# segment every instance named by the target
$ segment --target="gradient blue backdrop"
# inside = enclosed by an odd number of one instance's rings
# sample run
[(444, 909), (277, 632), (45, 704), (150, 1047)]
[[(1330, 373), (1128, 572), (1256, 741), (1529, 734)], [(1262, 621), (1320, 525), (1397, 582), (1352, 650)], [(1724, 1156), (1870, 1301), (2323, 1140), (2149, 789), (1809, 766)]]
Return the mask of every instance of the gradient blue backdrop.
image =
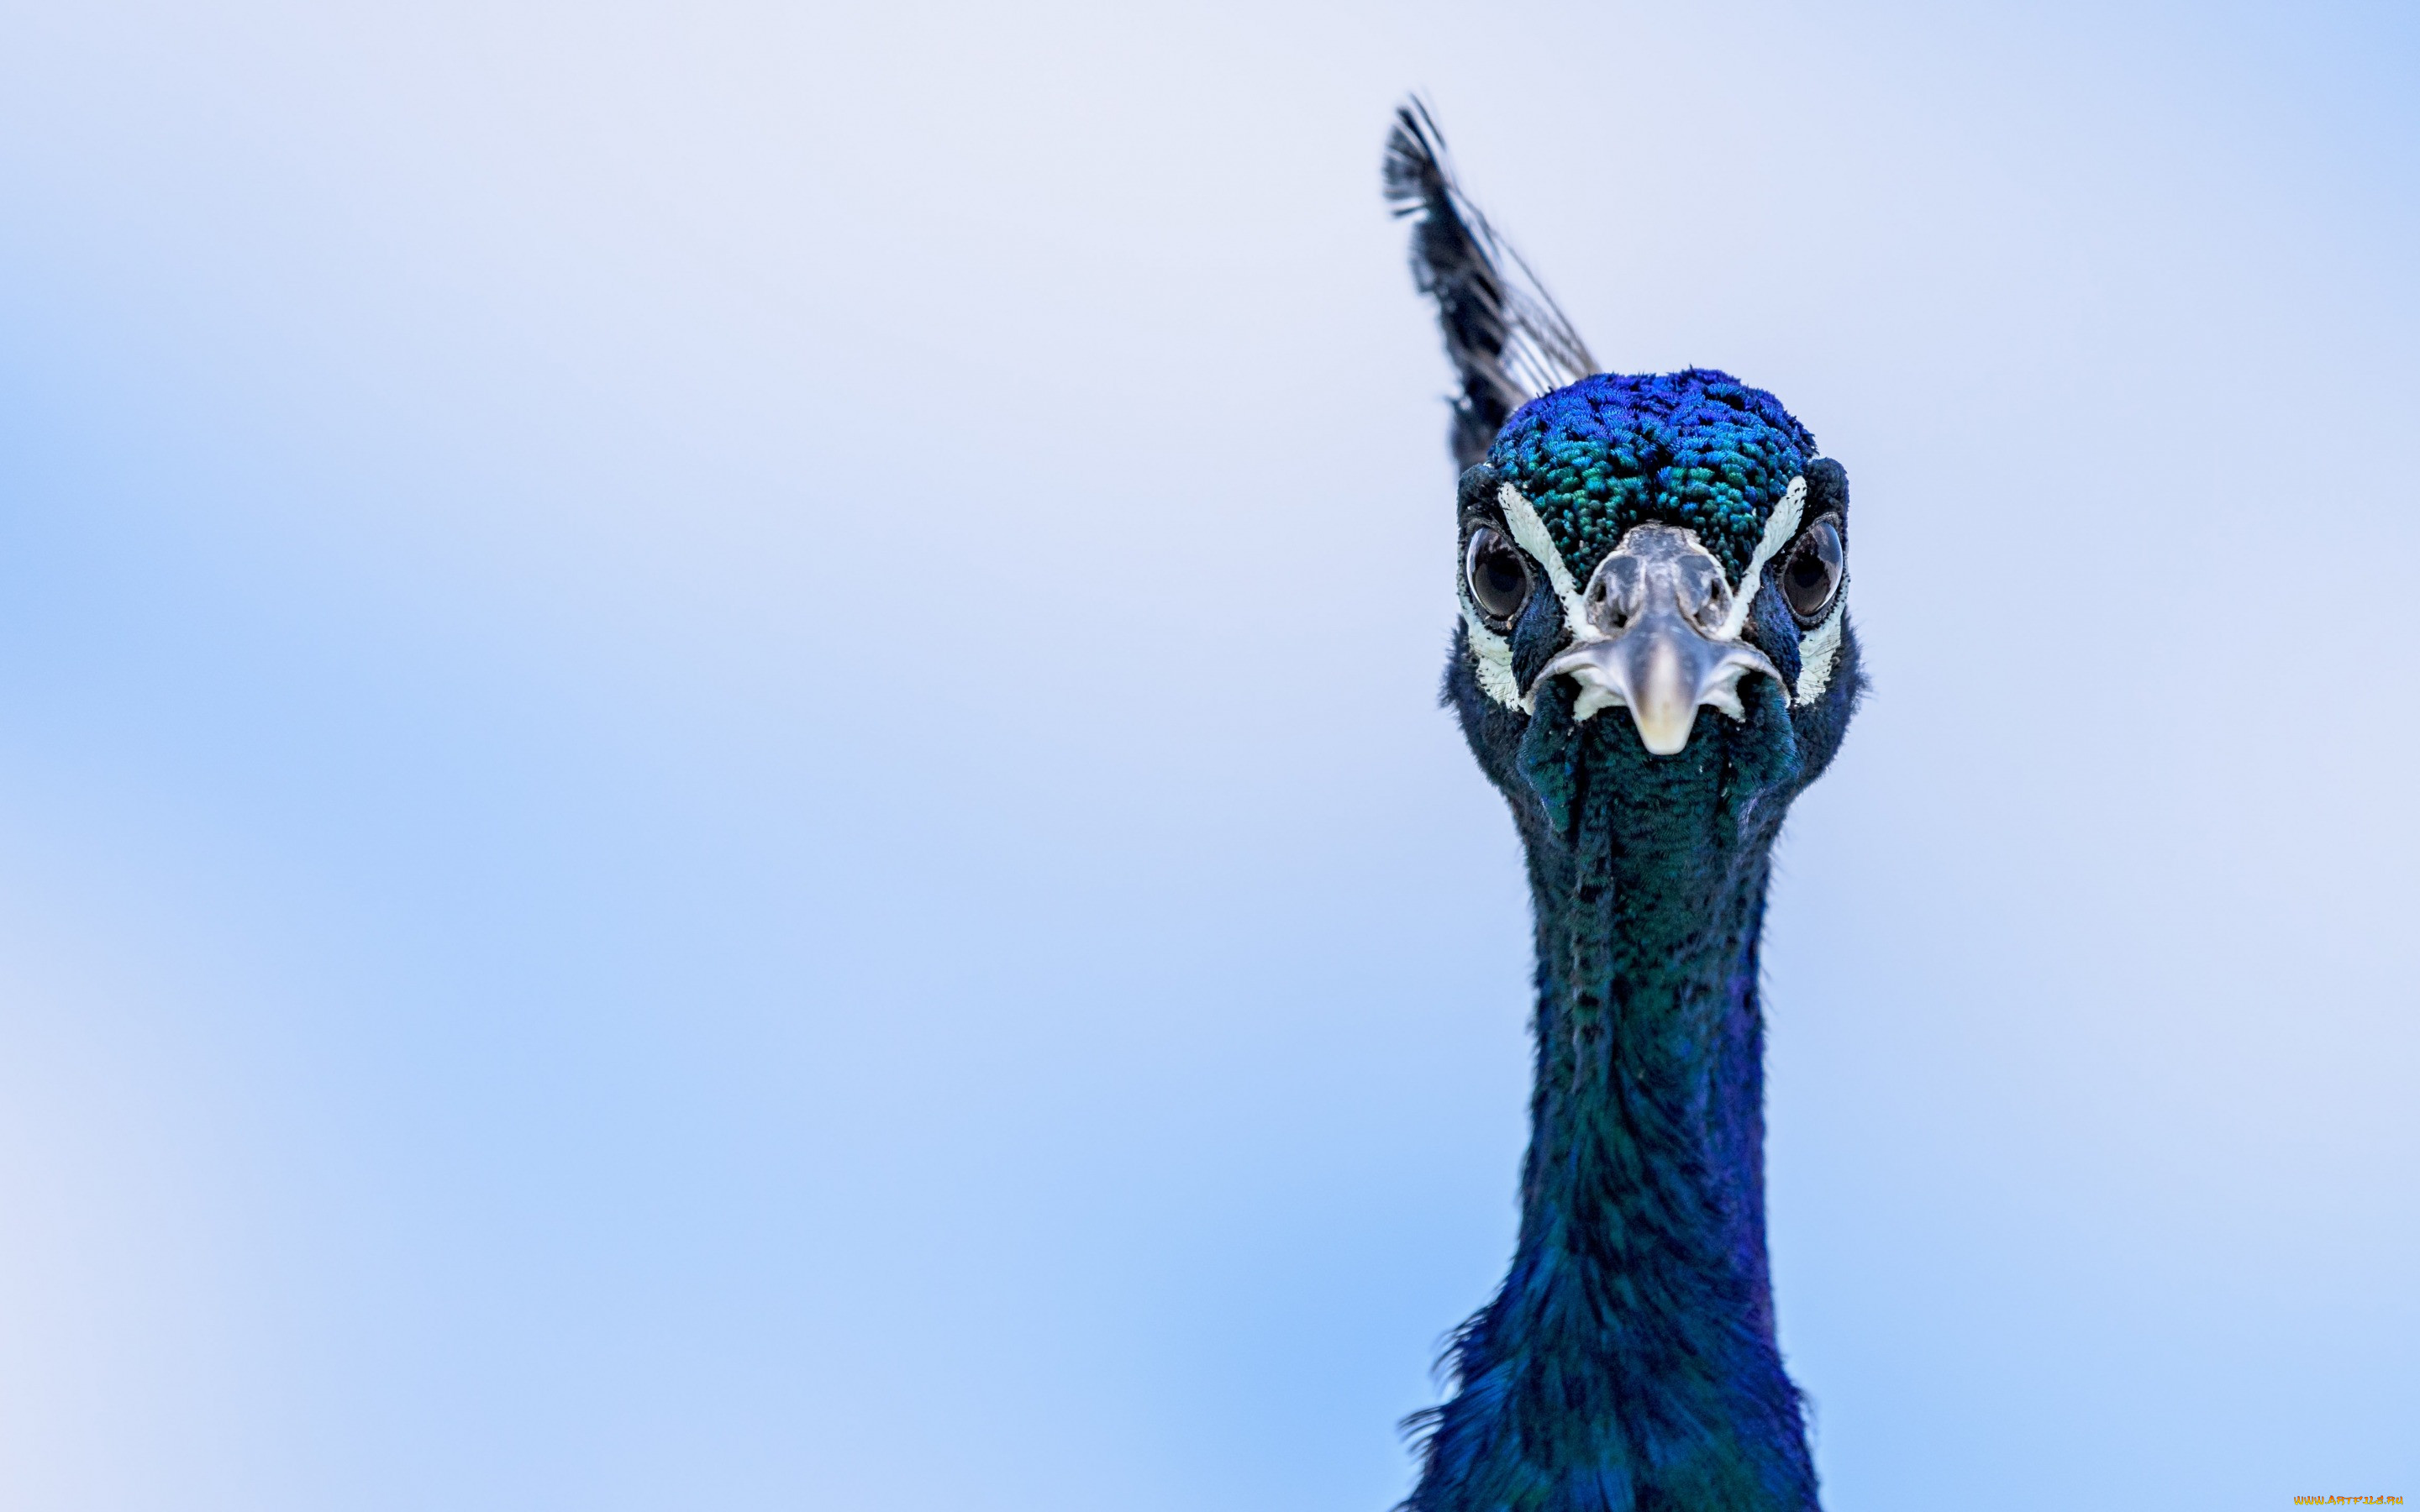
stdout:
[(1429, 1401), (1432, 1350), (1500, 1273), (1526, 1096), (1524, 896), (1511, 829), (1433, 699), (1452, 609), (1443, 359), (1376, 195), (1379, 141), (1401, 91), (1429, 89), (1476, 189), (1615, 366), (1721, 365), (1782, 394), (1856, 483), (1856, 603), (1876, 689), (1837, 770), (1799, 807), (1772, 911), (1772, 1192), (1781, 1329), (1840, 1509), (2272, 1508), (2311, 1492), (2420, 1494), (2420, 1023), (2412, 978), (2420, 725), (2411, 664), (2420, 400), (2420, 22), (2394, 6), (1334, 7), (130, 4), (95, 0), (0, 12), (0, 1500), (33, 1509), (1381, 1510), (1408, 1486), (1395, 1420)]

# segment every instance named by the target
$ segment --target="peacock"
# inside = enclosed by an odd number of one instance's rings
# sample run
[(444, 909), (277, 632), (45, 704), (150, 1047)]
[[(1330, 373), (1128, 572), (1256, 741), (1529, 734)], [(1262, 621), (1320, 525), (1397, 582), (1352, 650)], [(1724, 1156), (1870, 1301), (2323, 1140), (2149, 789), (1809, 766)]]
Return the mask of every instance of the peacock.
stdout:
[(1459, 379), (1449, 438), (1458, 466), (1456, 588), (1459, 609), (1442, 692), (1481, 769), (1508, 804), (1524, 847), (1535, 922), (1534, 1086), (1515, 1253), (1499, 1289), (1446, 1346), (1447, 1400), (1414, 1417), (1419, 1478), (1401, 1512), (1742, 1512), (1818, 1505), (1803, 1408), (1776, 1346), (1764, 1219), (1760, 941), (1776, 836), (1793, 799), (1831, 762), (1864, 687), (1846, 604), (1849, 501), (1846, 473), (1774, 396), (1714, 369), (1640, 376), (1602, 373), (1570, 322), (1459, 188), (1431, 114), (1417, 99), (1399, 110), (1384, 160), (1386, 199), (1410, 224), (1415, 282), (1435, 301)]

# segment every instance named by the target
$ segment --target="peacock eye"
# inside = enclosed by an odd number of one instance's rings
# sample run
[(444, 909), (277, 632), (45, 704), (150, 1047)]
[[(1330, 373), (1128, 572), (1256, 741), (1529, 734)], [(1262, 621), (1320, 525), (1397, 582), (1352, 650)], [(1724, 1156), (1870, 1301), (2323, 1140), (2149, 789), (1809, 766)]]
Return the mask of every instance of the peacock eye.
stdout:
[(1781, 569), (1779, 588), (1786, 602), (1797, 620), (1810, 624), (1822, 616), (1838, 595), (1844, 574), (1844, 554), (1837, 519), (1827, 514), (1804, 531)]
[(1482, 524), (1472, 531), (1466, 548), (1465, 576), (1469, 596), (1483, 617), (1501, 629), (1515, 617), (1529, 596), (1532, 578), (1526, 558), (1499, 530)]

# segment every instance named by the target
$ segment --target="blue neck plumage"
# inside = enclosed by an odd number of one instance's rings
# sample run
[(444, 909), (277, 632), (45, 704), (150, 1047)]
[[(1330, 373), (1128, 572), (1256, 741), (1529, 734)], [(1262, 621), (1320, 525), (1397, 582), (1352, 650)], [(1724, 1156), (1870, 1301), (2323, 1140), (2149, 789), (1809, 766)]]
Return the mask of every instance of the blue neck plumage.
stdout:
[(1590, 730), (1567, 814), (1524, 823), (1537, 924), (1536, 1080), (1517, 1253), (1502, 1288), (1455, 1339), (1456, 1396), (1431, 1415), (1432, 1438), (1413, 1512), (1811, 1508), (1815, 1496), (1798, 1401), (1775, 1346), (1762, 1200), (1761, 1024), (1758, 995), (1758, 947), (1776, 813), (1741, 812), (1739, 772), (1700, 748), (1663, 761), (1623, 755), (1637, 743), (1611, 723)]

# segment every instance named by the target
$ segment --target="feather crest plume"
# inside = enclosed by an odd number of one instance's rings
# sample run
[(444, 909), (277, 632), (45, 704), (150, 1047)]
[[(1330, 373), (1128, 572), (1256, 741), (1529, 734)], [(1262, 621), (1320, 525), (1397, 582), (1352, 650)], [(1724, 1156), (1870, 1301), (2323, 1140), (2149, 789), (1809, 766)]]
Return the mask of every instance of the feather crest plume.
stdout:
[(1399, 108), (1386, 150), (1383, 183), (1387, 201), (1398, 218), (1415, 218), (1410, 260), (1417, 286), (1436, 301), (1447, 351), (1462, 382), (1449, 439), (1459, 469), (1482, 460), (1502, 424), (1520, 405), (1598, 371), (1582, 339), (1517, 252), (1502, 240), (1457, 184), (1441, 134), (1424, 102), (1416, 97)]

